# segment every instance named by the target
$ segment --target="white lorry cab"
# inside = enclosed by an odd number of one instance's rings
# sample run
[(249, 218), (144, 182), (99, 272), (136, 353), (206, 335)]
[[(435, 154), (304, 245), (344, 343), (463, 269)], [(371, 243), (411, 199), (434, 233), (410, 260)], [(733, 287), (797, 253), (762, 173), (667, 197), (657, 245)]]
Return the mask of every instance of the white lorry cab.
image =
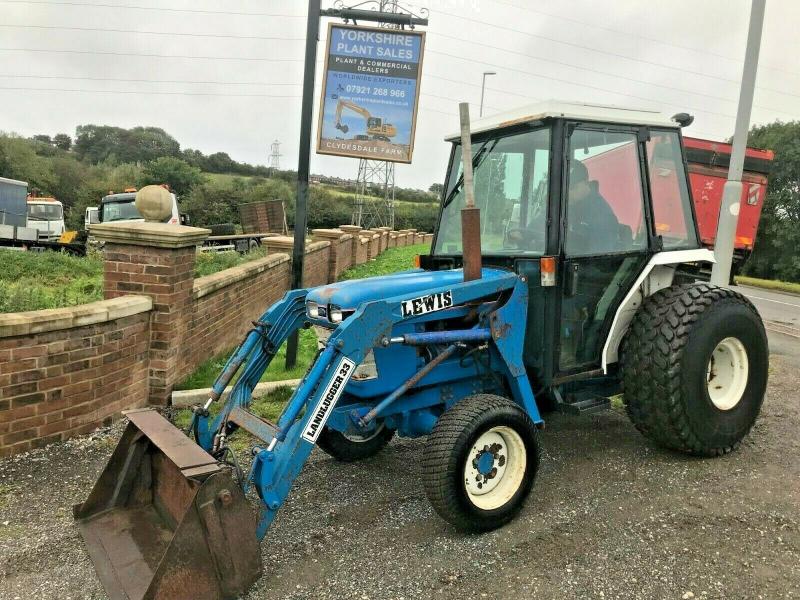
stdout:
[[(89, 223), (132, 222), (145, 220), (135, 207), (136, 188), (128, 188), (122, 193), (110, 193), (102, 198), (99, 207), (90, 207), (86, 209), (85, 220)], [(170, 193), (172, 202), (171, 215), (163, 222), (176, 225), (181, 223), (181, 216), (178, 209), (177, 199), (174, 193)], [(91, 220), (93, 210), (97, 215), (95, 222)]]
[(87, 232), (91, 224), (99, 223), (99, 211), (98, 207), (88, 207), (85, 209), (84, 222), (84, 228)]
[(50, 197), (43, 197), (27, 196), (27, 227), (33, 229), (37, 230), (38, 240), (43, 241), (57, 241), (65, 231), (64, 212), (62, 203), (54, 198)]

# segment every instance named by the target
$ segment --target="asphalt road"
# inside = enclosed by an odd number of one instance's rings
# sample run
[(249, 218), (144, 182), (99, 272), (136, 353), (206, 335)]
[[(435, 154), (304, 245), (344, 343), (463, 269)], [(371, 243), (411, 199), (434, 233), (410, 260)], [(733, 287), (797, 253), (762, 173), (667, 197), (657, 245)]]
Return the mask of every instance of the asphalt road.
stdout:
[(764, 320), (768, 335), (771, 355), (780, 356), (796, 367), (800, 367), (800, 296), (786, 293), (782, 293), (749, 286), (740, 285), (735, 288), (749, 298), (754, 304)]

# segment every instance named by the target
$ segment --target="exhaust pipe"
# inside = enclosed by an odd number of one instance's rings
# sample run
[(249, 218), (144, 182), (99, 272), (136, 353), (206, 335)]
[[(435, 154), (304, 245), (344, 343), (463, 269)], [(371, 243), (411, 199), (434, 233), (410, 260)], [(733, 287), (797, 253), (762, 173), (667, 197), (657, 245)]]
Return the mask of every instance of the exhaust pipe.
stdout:
[(469, 103), (459, 103), (463, 175), (463, 185), (465, 197), (465, 206), (461, 211), (462, 235), (463, 270), (464, 281), (471, 281), (481, 278), (482, 261), (481, 255), (480, 220), (480, 209), (475, 206), (474, 195), (469, 108)]

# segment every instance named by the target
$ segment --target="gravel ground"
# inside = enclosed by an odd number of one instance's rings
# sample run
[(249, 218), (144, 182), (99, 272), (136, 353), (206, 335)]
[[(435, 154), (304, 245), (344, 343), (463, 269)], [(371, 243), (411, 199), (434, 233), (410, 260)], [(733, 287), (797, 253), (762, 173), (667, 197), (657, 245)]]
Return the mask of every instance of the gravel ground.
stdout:
[[(798, 372), (780, 359), (773, 359), (768, 397), (755, 429), (735, 454), (712, 460), (698, 460), (654, 448), (637, 433), (620, 410), (582, 417), (550, 415), (541, 439), (545, 454), (533, 494), (519, 517), (503, 529), (484, 535), (457, 534), (432, 511), (422, 491), (420, 465), (425, 440), (395, 440), (381, 455), (359, 464), (338, 464), (319, 451), (315, 452), (262, 546), (265, 574), (245, 599), (288, 598), (408, 599), (413, 598), (800, 598), (800, 408)], [(84, 499), (120, 434), (120, 426), (0, 462), (0, 599), (105, 599), (71, 518), (71, 504)]]

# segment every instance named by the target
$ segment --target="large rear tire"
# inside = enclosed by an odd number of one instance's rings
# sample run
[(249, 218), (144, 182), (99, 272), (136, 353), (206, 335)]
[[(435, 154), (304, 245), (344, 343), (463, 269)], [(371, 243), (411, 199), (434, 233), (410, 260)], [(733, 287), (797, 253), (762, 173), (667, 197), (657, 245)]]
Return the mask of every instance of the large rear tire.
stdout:
[(768, 372), (768, 346), (763, 323), (751, 302), (737, 292), (703, 283), (668, 287), (647, 298), (633, 319), (622, 348), (622, 358), (624, 399), (629, 417), (640, 432), (661, 446), (701, 456), (717, 456), (734, 450), (752, 427), (760, 411), (766, 388)]
[(486, 394), (478, 394), (461, 400), (442, 415), (430, 435), (423, 461), (423, 481), (426, 493), (437, 514), (462, 531), (484, 531), (497, 528), (510, 521), (521, 509), (532, 487), (539, 465), (539, 450), (535, 426), (527, 414), (516, 404), (502, 397)]

